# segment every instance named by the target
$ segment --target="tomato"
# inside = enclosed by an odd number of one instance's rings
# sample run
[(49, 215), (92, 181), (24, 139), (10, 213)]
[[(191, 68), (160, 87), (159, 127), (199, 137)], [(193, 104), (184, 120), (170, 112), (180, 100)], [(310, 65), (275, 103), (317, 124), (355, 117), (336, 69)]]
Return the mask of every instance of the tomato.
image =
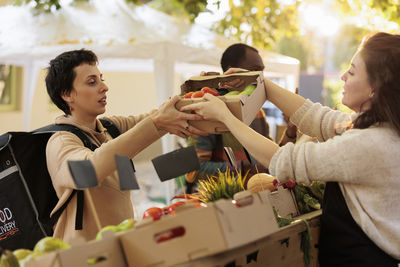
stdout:
[(181, 201), (174, 203), (169, 206), (167, 210), (168, 210), (168, 214), (175, 215), (175, 211), (176, 207), (186, 204), (186, 202), (184, 201)]
[(209, 93), (215, 96), (219, 96), (219, 92), (215, 90), (208, 87), (203, 87), (201, 90), (204, 94)]
[(168, 214), (168, 208), (170, 207), (166, 206), (168, 207), (164, 207), (162, 208), (163, 214), (164, 215)]
[(194, 92), (190, 92), (186, 93), (183, 97), (184, 98), (191, 98), (191, 97)]
[(204, 96), (204, 92), (200, 91), (198, 91), (194, 92), (191, 96), (191, 98), (200, 98)]
[(143, 219), (148, 218), (153, 218), (154, 221), (158, 220), (162, 217), (164, 213), (163, 209), (157, 207), (153, 207), (146, 210), (143, 215)]
[(180, 226), (169, 230), (163, 231), (165, 232), (157, 233), (154, 237), (156, 243), (159, 243), (167, 241), (177, 237), (183, 236), (185, 233), (186, 232), (184, 227)]

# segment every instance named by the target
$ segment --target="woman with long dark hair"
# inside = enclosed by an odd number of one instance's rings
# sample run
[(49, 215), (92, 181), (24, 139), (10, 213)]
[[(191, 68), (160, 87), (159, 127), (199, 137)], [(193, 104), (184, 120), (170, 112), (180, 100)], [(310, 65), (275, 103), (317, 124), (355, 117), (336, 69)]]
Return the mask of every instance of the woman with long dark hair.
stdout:
[[(366, 37), (353, 57), (349, 68), (342, 76), (344, 87), (342, 103), (354, 111), (351, 115), (336, 111), (305, 99), (282, 88), (266, 79), (265, 84), (268, 100), (280, 108), (303, 133), (318, 139), (319, 143), (288, 144), (280, 148), (273, 142), (256, 133), (232, 115), (222, 101), (208, 94), (204, 97), (207, 101), (182, 107), (183, 111), (194, 110), (206, 119), (218, 120), (224, 123), (234, 135), (258, 161), (268, 167), (271, 173), (282, 182), (292, 179), (301, 183), (309, 183), (314, 180), (327, 181), (321, 220), (321, 229), (319, 247), (319, 261), (321, 266), (398, 266), (400, 255), (400, 118), (400, 35), (390, 34), (381, 32)], [(237, 72), (239, 69), (231, 69), (227, 73)]]

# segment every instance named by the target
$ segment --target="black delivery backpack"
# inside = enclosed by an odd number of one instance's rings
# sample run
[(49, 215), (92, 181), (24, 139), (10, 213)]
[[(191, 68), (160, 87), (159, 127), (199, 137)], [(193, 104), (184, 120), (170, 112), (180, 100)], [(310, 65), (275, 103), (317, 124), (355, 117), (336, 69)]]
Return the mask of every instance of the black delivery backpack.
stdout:
[[(97, 148), (86, 134), (75, 126), (63, 124), (54, 124), (29, 132), (9, 132), (0, 136), (0, 247), (11, 250), (21, 248), (32, 249), (39, 239), (53, 234), (53, 227), (75, 193), (77, 193), (78, 205), (76, 217), (76, 230), (82, 229), (83, 199), (83, 190), (74, 190), (66, 203), (50, 218), (50, 214), (58, 202), (58, 198), (52, 184), (47, 168), (45, 151), (48, 139), (57, 131), (65, 131), (72, 132), (80, 138), (86, 147), (92, 150)], [(117, 137), (120, 133), (118, 127), (109, 120), (101, 119), (101, 122), (113, 138)]]

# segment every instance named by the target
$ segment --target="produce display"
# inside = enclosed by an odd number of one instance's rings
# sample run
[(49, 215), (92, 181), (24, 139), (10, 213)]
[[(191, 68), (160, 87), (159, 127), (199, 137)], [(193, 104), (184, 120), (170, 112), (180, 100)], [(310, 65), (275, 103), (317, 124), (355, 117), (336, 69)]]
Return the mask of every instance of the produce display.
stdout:
[(247, 176), (247, 172), (243, 177), (239, 171), (235, 174), (228, 170), (224, 172), (218, 171), (218, 176), (212, 176), (205, 180), (199, 180), (198, 197), (200, 201), (205, 202), (212, 202), (222, 198), (229, 199), (233, 199), (234, 194), (239, 192), (245, 190), (244, 186), (244, 182)]
[(120, 224), (116, 225), (109, 225), (104, 227), (98, 232), (96, 236), (96, 240), (100, 240), (102, 237), (102, 233), (106, 232), (106, 231), (110, 230), (116, 233), (119, 232), (126, 231), (133, 228), (136, 223), (137, 222), (133, 219), (129, 218), (121, 222)]
[(263, 173), (259, 173), (251, 177), (247, 184), (247, 188), (250, 192), (255, 193), (269, 189), (271, 192), (276, 191), (278, 186), (282, 186), (285, 188), (291, 189), (294, 193), (296, 200), (298, 208), (301, 214), (307, 213), (321, 208), (321, 205), (325, 188), (325, 183), (318, 181), (314, 181), (309, 185), (302, 184), (298, 184), (294, 181), (290, 180), (284, 183), (280, 183), (276, 178), (268, 174)]
[(215, 89), (208, 87), (202, 87), (200, 90), (196, 91), (192, 91), (187, 93), (183, 95), (183, 98), (189, 99), (190, 98), (200, 98), (204, 96), (204, 94), (209, 93), (215, 96), (219, 96), (226, 95), (224, 96), (241, 95), (246, 94), (250, 96), (256, 88), (256, 84), (249, 84), (241, 91), (233, 90), (231, 91), (225, 88), (219, 88)]
[(0, 267), (18, 267), (19, 265), (17, 257), (10, 251), (1, 249), (0, 251), (1, 253), (0, 263)]
[(25, 266), (25, 263), (31, 259), (34, 259), (40, 256), (54, 251), (66, 249), (70, 248), (70, 245), (57, 238), (51, 237), (45, 237), (37, 242), (33, 250), (25, 249), (18, 249), (12, 252), (8, 250), (1, 250), (2, 253), (0, 261), (0, 267), (16, 267), (21, 266), (21, 267)]
[(294, 192), (299, 210), (302, 214), (317, 210), (321, 208), (321, 205), (325, 188), (325, 183), (318, 181), (313, 181), (310, 185), (298, 184), (294, 187)]
[(189, 194), (184, 194), (186, 195), (179, 195), (175, 196), (172, 200), (174, 199), (178, 199), (183, 198), (188, 200), (184, 201), (180, 201), (173, 203), (170, 205), (163, 208), (155, 207), (151, 207), (144, 211), (142, 219), (151, 218), (155, 221), (159, 220), (163, 217), (167, 215), (175, 215), (176, 213), (176, 209), (180, 209), (182, 208), (177, 208), (182, 206), (189, 207), (200, 207), (202, 206), (200, 202), (197, 197), (194, 196)]
[(276, 188), (275, 187), (274, 181), (276, 180), (275, 177), (265, 173), (259, 173), (254, 175), (249, 179), (249, 180), (247, 184), (247, 188), (250, 192), (255, 193), (263, 191), (267, 189), (273, 192)]
[[(0, 267), (24, 267), (29, 260), (34, 259), (42, 255), (56, 251), (68, 249), (71, 247), (69, 244), (64, 242), (60, 239), (52, 237), (44, 237), (35, 244), (33, 250), (25, 249), (18, 249), (14, 251), (4, 250), (0, 249), (1, 254), (0, 263)], [(136, 223), (135, 219), (127, 219), (116, 225), (109, 225), (102, 228), (98, 233), (96, 237), (96, 241), (102, 239), (102, 234), (106, 231), (121, 232), (126, 231), (133, 228)], [(94, 258), (92, 259), (88, 259), (88, 264), (94, 264), (100, 259)]]
[(204, 96), (204, 94), (209, 93), (215, 96), (219, 96), (220, 94), (216, 89), (212, 89), (208, 87), (204, 87), (200, 89), (202, 90), (196, 91), (194, 91), (186, 93), (183, 97), (186, 98), (200, 98)]
[[(186, 222), (185, 214), (184, 210), (201, 207), (211, 207), (216, 203), (208, 204), (204, 203), (212, 202), (221, 203), (216, 200), (226, 199), (231, 200), (234, 207), (239, 208), (249, 205), (247, 199), (241, 195), (253, 193), (260, 194), (267, 189), (272, 192), (278, 191), (276, 195), (282, 196), (283, 189), (292, 191), (295, 196), (296, 201), (301, 213), (307, 213), (311, 211), (319, 209), (322, 201), (325, 183), (321, 182), (314, 182), (309, 185), (298, 184), (290, 180), (285, 183), (278, 182), (276, 178), (266, 173), (259, 173), (252, 176), (248, 181), (246, 191), (244, 185), (248, 173), (244, 174), (227, 171), (225, 172), (219, 172), (217, 175), (208, 177), (208, 179), (199, 181), (198, 192), (192, 195), (187, 194), (175, 196), (174, 199), (184, 198), (184, 201), (180, 200), (164, 208), (152, 207), (146, 210), (143, 215), (143, 222), (146, 227), (156, 225), (161, 230), (156, 231), (151, 235), (156, 244), (169, 245), (172, 239), (177, 240), (183, 240), (188, 234), (189, 229), (187, 225), (183, 226), (179, 224), (167, 227), (161, 226), (165, 222), (171, 222), (171, 219), (178, 218), (180, 222)], [(32, 251), (27, 249), (18, 249), (14, 251), (0, 250), (1, 254), (0, 267), (26, 266), (27, 262), (33, 259), (40, 262), (39, 256), (56, 251), (69, 249), (70, 245), (57, 238), (49, 237), (45, 237), (38, 242)], [(134, 219), (127, 219), (116, 225), (108, 225), (102, 228), (97, 234), (96, 239), (100, 242), (104, 242), (108, 240), (108, 236), (103, 238), (103, 234), (107, 231), (112, 231), (118, 233), (132, 229), (144, 229), (135, 227), (137, 223)], [(311, 255), (311, 241), (309, 231), (301, 233), (301, 249), (304, 255), (304, 263), (306, 267), (309, 264)], [(279, 215), (279, 211), (273, 207), (273, 214), (279, 227), (283, 227), (291, 224), (296, 218), (285, 218)], [(108, 260), (101, 255), (96, 257), (83, 259), (89, 264), (96, 264), (101, 261)], [(112, 238), (120, 238), (126, 235), (122, 234)], [(236, 200), (239, 194), (242, 198), (241, 201)], [(192, 214), (196, 210), (190, 210), (188, 214)], [(131, 231), (126, 233), (128, 234), (133, 233), (137, 231)], [(224, 205), (223, 211), (228, 211)], [(202, 209), (203, 212), (208, 209)], [(190, 233), (194, 233), (192, 229)], [(180, 216), (181, 213), (184, 217)]]

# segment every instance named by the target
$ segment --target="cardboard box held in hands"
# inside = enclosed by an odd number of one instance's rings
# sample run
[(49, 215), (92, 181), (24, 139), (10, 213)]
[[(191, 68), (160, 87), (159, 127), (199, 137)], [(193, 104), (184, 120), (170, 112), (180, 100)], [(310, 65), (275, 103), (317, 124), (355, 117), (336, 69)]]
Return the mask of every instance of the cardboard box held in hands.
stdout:
[[(199, 91), (202, 87), (219, 88), (220, 83), (232, 81), (239, 78), (245, 82), (240, 87), (227, 89), (230, 91), (237, 91), (241, 92), (247, 85), (252, 84), (257, 85), (251, 95), (244, 94), (240, 95), (235, 95), (217, 96), (224, 101), (233, 115), (248, 125), (252, 122), (260, 109), (267, 99), (266, 98), (266, 92), (264, 86), (264, 81), (262, 72), (253, 71), (255, 72), (245, 72), (226, 75), (220, 75), (198, 76), (192, 77), (180, 86), (182, 95), (192, 91)], [(190, 124), (199, 129), (211, 133), (217, 133), (230, 132), (223, 123), (215, 121), (189, 121)], [(176, 105), (177, 109), (190, 104), (204, 101), (203, 98), (182, 98)]]

